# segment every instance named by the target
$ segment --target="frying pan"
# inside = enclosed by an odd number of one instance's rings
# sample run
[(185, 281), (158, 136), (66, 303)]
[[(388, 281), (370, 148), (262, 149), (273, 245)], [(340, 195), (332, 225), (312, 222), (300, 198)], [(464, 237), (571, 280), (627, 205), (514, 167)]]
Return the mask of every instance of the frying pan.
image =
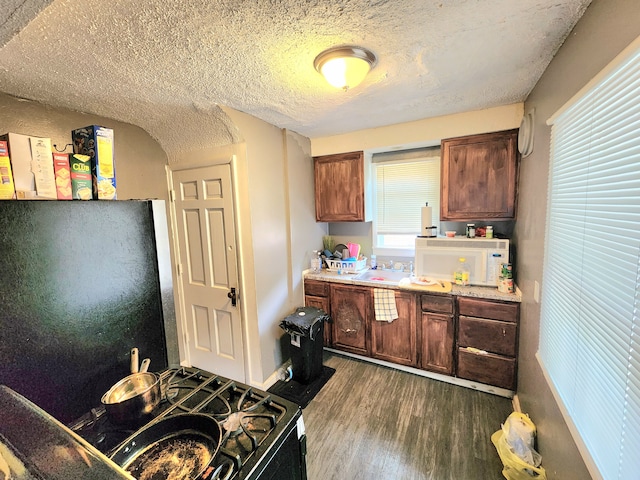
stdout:
[(197, 413), (182, 413), (163, 418), (143, 428), (127, 439), (110, 457), (116, 463), (138, 480), (154, 480), (158, 479), (185, 480), (200, 478), (216, 455), (220, 446), (222, 435), (221, 428), (215, 419), (209, 415)]

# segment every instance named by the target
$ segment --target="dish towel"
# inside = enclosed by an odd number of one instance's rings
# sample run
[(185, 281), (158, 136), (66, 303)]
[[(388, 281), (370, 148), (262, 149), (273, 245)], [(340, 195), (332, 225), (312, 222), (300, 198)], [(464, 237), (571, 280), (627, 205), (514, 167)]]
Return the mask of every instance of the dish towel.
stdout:
[(382, 321), (391, 322), (399, 317), (397, 311), (395, 299), (395, 294), (394, 290), (384, 289), (374, 289), (374, 300), (375, 320)]

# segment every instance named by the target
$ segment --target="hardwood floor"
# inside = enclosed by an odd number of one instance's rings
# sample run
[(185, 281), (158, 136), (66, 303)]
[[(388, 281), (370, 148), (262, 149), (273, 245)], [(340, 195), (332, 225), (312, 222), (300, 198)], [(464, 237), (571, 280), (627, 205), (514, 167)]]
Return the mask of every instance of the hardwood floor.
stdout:
[(324, 364), (336, 369), (334, 375), (303, 411), (303, 415), (307, 433), (307, 464), (309, 480), (378, 480), (505, 480), (501, 474), (502, 464), (490, 439), (491, 434), (498, 430), (512, 410), (512, 400), (361, 361), (325, 351)]

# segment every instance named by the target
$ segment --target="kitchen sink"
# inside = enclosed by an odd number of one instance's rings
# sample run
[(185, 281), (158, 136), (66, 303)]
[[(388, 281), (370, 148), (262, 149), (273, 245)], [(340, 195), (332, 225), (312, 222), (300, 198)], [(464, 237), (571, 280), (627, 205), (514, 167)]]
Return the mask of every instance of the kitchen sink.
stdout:
[(392, 283), (397, 284), (401, 280), (405, 278), (409, 278), (411, 274), (407, 272), (392, 270), (368, 270), (355, 276), (354, 279), (358, 280), (367, 281), (388, 283)]

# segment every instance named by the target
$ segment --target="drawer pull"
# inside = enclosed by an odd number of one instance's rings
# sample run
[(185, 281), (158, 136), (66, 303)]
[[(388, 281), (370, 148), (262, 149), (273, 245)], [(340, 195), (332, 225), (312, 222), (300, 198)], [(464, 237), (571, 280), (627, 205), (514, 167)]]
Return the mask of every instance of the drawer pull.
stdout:
[(502, 332), (503, 336), (506, 336), (506, 332), (505, 328), (502, 328)]
[(488, 353), (487, 351), (479, 349), (472, 347), (466, 347), (466, 350), (471, 353), (474, 353), (482, 355), (487, 355)]

